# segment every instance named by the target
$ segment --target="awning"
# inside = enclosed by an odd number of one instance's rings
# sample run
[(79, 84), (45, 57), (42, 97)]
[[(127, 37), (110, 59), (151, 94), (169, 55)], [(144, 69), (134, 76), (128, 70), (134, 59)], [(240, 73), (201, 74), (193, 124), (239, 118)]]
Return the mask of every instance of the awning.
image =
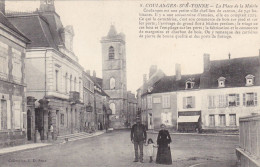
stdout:
[(198, 122), (198, 120), (200, 116), (198, 115), (194, 115), (196, 116), (179, 116), (178, 119), (178, 123), (191, 122)]

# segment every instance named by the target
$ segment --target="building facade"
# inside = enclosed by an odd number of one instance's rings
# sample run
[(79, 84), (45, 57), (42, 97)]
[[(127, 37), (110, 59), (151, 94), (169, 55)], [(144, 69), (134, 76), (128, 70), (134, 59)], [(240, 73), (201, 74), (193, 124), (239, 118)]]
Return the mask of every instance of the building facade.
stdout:
[(85, 131), (92, 131), (96, 126), (95, 116), (94, 109), (94, 83), (91, 78), (90, 73), (89, 71), (85, 72), (84, 70), (83, 73), (83, 102), (86, 108), (86, 113), (85, 111), (83, 117), (81, 117), (81, 122), (85, 122), (83, 129), (85, 129)]
[(260, 110), (258, 101), (259, 97), (260, 73), (260, 56), (252, 57), (247, 57), (231, 59), (229, 54), (229, 59), (210, 61), (209, 54), (204, 54), (204, 71), (200, 74), (181, 75), (180, 70), (180, 65), (176, 65), (176, 72), (175, 76), (165, 76), (155, 83), (150, 88), (150, 92), (142, 94), (141, 104), (142, 110), (147, 110), (148, 125), (148, 129), (157, 129), (162, 122), (172, 129), (186, 132), (190, 131), (205, 130), (211, 130), (215, 131), (220, 130), (237, 130), (239, 126), (239, 118), (245, 116), (253, 114), (259, 114)]
[(128, 124), (127, 127), (132, 127), (132, 126), (135, 122), (136, 117), (137, 113), (137, 100), (135, 96), (136, 95), (130, 92), (132, 91), (128, 91), (127, 100), (128, 98), (128, 106), (127, 113), (128, 111), (127, 116), (128, 116), (127, 121)]
[(231, 59), (229, 54), (229, 59), (223, 60), (218, 60), (210, 61), (210, 57), (207, 53), (204, 56), (204, 71), (201, 78), (201, 91), (202, 101), (202, 125), (204, 129), (211, 129), (215, 130), (222, 129), (232, 130), (233, 129), (237, 129), (239, 125), (239, 118), (256, 113), (260, 113), (260, 106), (258, 101), (259, 97), (260, 87), (260, 56), (250, 57), (237, 58)]
[(35, 124), (31, 124), (36, 130), (36, 134), (39, 133), (41, 137), (41, 140), (49, 139), (51, 138), (49, 129), (52, 123), (54, 130), (54, 139), (59, 135), (77, 132), (80, 132), (80, 115), (84, 112), (82, 74), (83, 69), (78, 62), (78, 58), (73, 51), (73, 40), (74, 32), (72, 26), (63, 26), (59, 15), (55, 12), (55, 8), (53, 0), (49, 1), (42, 0), (40, 4), (40, 9), (37, 11), (29, 13), (17, 13), (13, 12), (8, 14), (8, 20), (13, 24), (32, 41), (27, 47), (25, 64), (26, 64), (27, 96), (31, 96), (38, 100), (36, 102), (35, 117), (31, 120), (35, 120)]
[(153, 85), (166, 75), (159, 69), (157, 69), (157, 66), (153, 65), (152, 65), (149, 70), (149, 77), (147, 80), (147, 76), (145, 73), (143, 76), (143, 84), (137, 91), (137, 104), (139, 115), (141, 115), (142, 123), (146, 125), (147, 129), (152, 129), (154, 125), (153, 124), (152, 119), (153, 121), (152, 109), (152, 105), (151, 98), (152, 98), (150, 94), (153, 88), (152, 87)]
[(8, 21), (5, 15), (5, 5), (2, 1), (0, 4), (0, 24), (1, 22), (0, 36), (0, 88), (0, 147), (12, 146), (15, 145), (22, 144), (26, 141), (27, 137), (27, 127), (26, 120), (27, 122), (26, 101), (26, 90), (25, 67), (25, 52), (26, 44), (30, 42), (28, 38), (25, 36)]
[(110, 96), (110, 109), (112, 110), (112, 114), (110, 117), (111, 123), (111, 127), (118, 129), (126, 127), (127, 119), (127, 86), (126, 67), (126, 63), (125, 40), (125, 35), (122, 33), (117, 33), (116, 29), (115, 29), (114, 25), (111, 25), (110, 29), (107, 36), (103, 37), (101, 41), (102, 47), (102, 82), (102, 87), (105, 92)]

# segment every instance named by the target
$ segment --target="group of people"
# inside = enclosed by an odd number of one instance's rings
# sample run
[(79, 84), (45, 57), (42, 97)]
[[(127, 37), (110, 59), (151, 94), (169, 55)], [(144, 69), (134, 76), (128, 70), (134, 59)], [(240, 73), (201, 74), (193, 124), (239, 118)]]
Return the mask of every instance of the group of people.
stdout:
[[(169, 132), (165, 128), (167, 127), (163, 124), (161, 125), (161, 129), (159, 132), (157, 139), (157, 145), (153, 143), (155, 142), (150, 138), (147, 140), (147, 135), (145, 126), (141, 123), (141, 118), (137, 116), (136, 120), (136, 124), (133, 125), (131, 129), (131, 142), (134, 144), (135, 156), (134, 162), (138, 162), (139, 159), (143, 164), (143, 145), (147, 146), (147, 153), (150, 158), (150, 163), (154, 162), (153, 161), (153, 152), (155, 147), (157, 147), (156, 163), (161, 164), (172, 164), (172, 160), (170, 148), (171, 138)], [(140, 151), (140, 156), (138, 156), (138, 147)], [(147, 145), (146, 142), (146, 140), (147, 141)]]

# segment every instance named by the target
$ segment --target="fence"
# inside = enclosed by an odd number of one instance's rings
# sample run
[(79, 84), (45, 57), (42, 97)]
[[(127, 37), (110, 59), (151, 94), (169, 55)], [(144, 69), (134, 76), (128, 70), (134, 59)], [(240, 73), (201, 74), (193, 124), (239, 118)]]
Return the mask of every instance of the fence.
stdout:
[(240, 132), (239, 139), (239, 148), (236, 149), (236, 153), (237, 155), (238, 161), (241, 167), (260, 167), (260, 115), (251, 115), (253, 116), (244, 117), (239, 119), (239, 134)]

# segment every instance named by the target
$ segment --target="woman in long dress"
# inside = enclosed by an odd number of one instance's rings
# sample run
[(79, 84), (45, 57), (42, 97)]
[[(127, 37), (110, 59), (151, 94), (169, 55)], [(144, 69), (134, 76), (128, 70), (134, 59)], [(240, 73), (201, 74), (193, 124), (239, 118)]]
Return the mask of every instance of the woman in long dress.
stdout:
[(159, 132), (157, 139), (158, 150), (157, 152), (156, 163), (161, 164), (168, 164), (168, 165), (172, 164), (172, 160), (170, 148), (171, 138), (169, 133), (168, 130), (165, 129), (166, 126), (163, 123), (161, 126), (161, 130)]

